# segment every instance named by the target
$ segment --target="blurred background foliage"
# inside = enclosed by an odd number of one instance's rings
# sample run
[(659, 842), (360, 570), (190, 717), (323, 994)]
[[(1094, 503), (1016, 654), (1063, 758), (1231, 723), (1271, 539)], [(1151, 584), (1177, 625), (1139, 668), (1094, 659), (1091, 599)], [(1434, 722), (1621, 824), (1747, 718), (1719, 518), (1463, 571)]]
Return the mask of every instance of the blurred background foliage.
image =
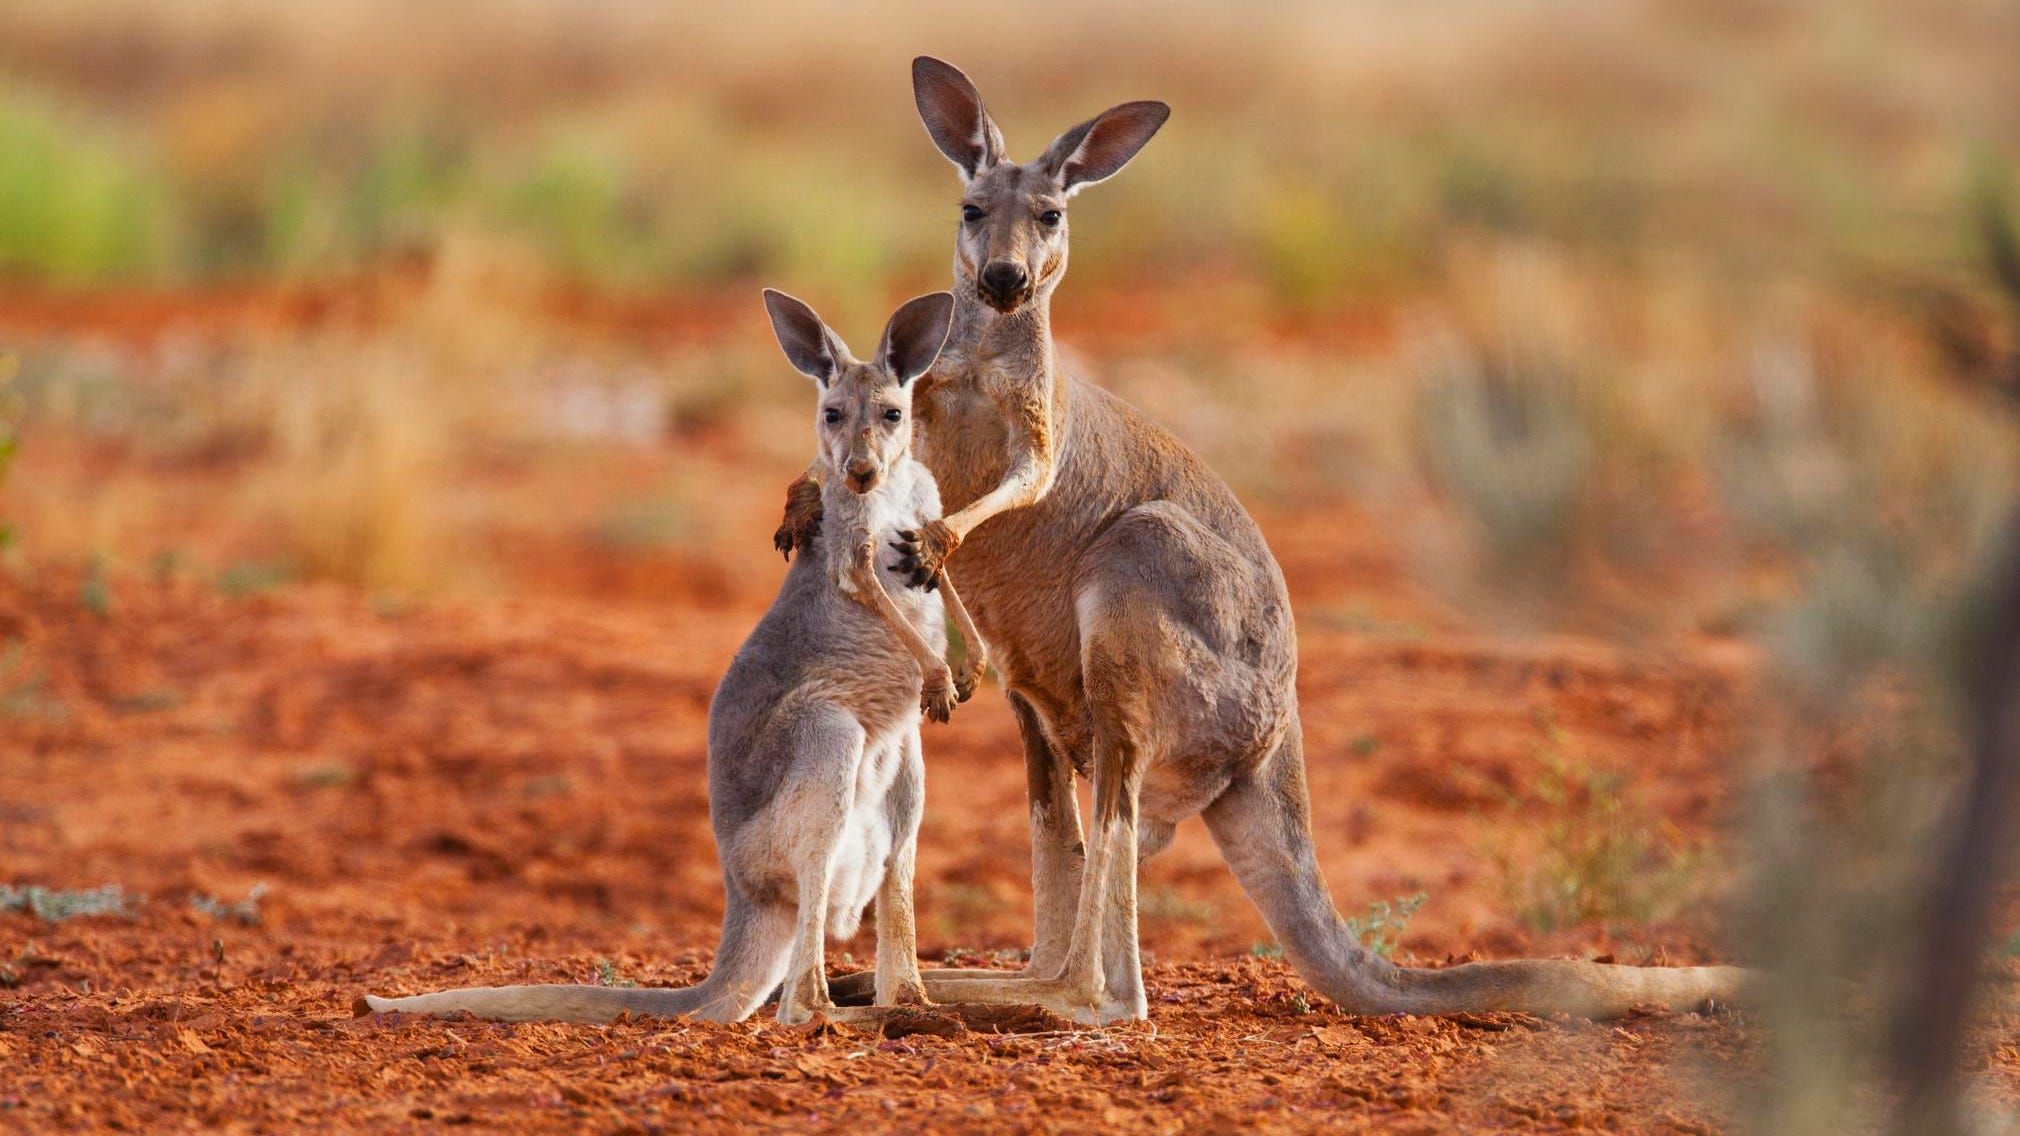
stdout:
[(475, 3), (254, 5), (218, 0), (164, 6), (135, 0), (16, 0), (0, 19), (0, 263), (18, 277), (61, 284), (186, 283), (330, 275), (416, 251), (456, 229), (523, 247), (551, 271), (605, 287), (653, 289), (767, 277), (877, 293), (942, 276), (951, 182), (911, 117), (904, 62), (916, 51), (940, 51), (974, 68), (1020, 156), (1109, 102), (1155, 93), (1179, 108), (1143, 172), (1087, 197), (1076, 284), (1197, 275), (1253, 279), (1279, 304), (1313, 304), (1425, 287), (1444, 269), (1443, 244), (1482, 236), (1543, 242), (1626, 270), (1669, 271), (1678, 260), (1720, 282), (1794, 276), (1871, 289), (1965, 272), (1979, 254), (1957, 217), (1979, 180), (2017, 154), (2011, 8), (1988, 0), (1831, 4), (1793, 0), (1637, 3), (1288, 4), (1233, 10), (1202, 4), (939, 9), (878, 0), (837, 18), (820, 6)]

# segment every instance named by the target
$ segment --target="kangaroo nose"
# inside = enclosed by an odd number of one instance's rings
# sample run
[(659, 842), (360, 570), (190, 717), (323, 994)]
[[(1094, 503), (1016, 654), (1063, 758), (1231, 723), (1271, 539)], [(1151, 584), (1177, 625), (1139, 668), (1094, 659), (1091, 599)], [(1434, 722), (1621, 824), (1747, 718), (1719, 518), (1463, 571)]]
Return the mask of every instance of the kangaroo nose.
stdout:
[(998, 299), (1010, 299), (1020, 294), (1028, 283), (1028, 273), (1022, 265), (1013, 261), (999, 261), (992, 262), (985, 267), (981, 275), (980, 282), (984, 289)]

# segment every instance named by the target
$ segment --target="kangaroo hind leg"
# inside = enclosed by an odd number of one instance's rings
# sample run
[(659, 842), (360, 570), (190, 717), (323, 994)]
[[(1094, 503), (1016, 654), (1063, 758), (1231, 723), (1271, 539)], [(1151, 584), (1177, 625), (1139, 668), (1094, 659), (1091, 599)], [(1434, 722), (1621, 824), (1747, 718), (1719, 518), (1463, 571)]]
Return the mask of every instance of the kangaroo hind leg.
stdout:
[(1091, 589), (1081, 600), (1084, 685), (1094, 732), (1093, 771), (1094, 815), (1067, 948), (1058, 970), (1048, 975), (979, 979), (928, 977), (928, 992), (938, 1000), (1036, 1003), (1081, 1023), (1095, 1024), (1147, 1016), (1147, 1003), (1142, 986), (1136, 916), (1139, 807), (1145, 775), (1161, 743), (1153, 725), (1158, 692), (1168, 690), (1176, 657), (1156, 647), (1178, 631), (1149, 594), (1126, 586), (1109, 590)]
[(891, 846), (876, 900), (876, 945), (875, 1002), (879, 1006), (923, 1003), (928, 1000), (918, 964), (913, 896), (917, 837), (923, 809), (924, 765), (919, 731), (915, 726), (902, 743), (901, 764), (886, 800), (885, 817), (890, 828)]
[(776, 1017), (784, 1025), (805, 1022), (814, 1012), (832, 1009), (824, 971), (825, 930), (832, 877), (838, 856), (848, 853), (842, 848), (866, 740), (864, 730), (854, 717), (836, 706), (810, 706), (790, 732), (791, 768), (775, 795), (773, 824), (781, 826), (781, 837), (774, 845), (786, 849), (787, 866), (795, 882), (797, 914), (792, 946)]

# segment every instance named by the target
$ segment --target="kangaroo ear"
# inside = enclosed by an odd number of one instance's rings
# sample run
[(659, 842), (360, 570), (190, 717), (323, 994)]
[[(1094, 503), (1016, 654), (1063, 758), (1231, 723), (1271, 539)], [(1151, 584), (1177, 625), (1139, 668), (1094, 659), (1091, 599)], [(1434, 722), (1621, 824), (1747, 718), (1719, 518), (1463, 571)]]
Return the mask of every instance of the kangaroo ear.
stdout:
[(1051, 172), (1069, 197), (1082, 186), (1097, 183), (1117, 174), (1154, 135), (1170, 115), (1170, 106), (1160, 101), (1140, 101), (1121, 104), (1059, 136), (1040, 159), (1041, 166)]
[(848, 354), (847, 349), (809, 306), (795, 298), (768, 287), (762, 294), (774, 331), (786, 356), (795, 368), (825, 386), (832, 381)]
[(952, 293), (942, 291), (921, 296), (907, 302), (896, 311), (886, 326), (878, 349), (877, 364), (887, 370), (901, 386), (925, 373), (937, 358), (949, 334), (954, 304)]
[(1003, 159), (1005, 147), (1001, 133), (990, 118), (974, 85), (960, 70), (938, 59), (921, 55), (913, 60), (912, 73), (916, 106), (928, 132), (938, 149), (959, 168), (965, 184)]

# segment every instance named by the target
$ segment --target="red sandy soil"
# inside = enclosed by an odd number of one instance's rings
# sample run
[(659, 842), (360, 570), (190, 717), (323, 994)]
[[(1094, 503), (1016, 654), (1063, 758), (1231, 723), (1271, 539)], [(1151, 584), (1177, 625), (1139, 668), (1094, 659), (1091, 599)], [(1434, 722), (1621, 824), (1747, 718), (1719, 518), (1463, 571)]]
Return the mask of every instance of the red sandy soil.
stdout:
[[(0, 572), (0, 882), (78, 889), (116, 882), (135, 898), (130, 914), (47, 923), (26, 912), (0, 913), (0, 1131), (658, 1131), (1568, 1131), (1691, 1133), (1731, 1130), (1765, 1067), (1761, 1035), (1732, 1013), (1650, 1012), (1603, 1024), (1498, 1015), (1445, 1019), (1344, 1016), (1256, 948), (1270, 938), (1196, 823), (1142, 872), (1150, 1021), (1100, 1030), (886, 1038), (839, 1026), (630, 1021), (596, 1028), (352, 1016), (357, 995), (505, 982), (592, 981), (685, 985), (705, 974), (723, 906), (705, 799), (704, 715), (715, 681), (775, 587), (780, 567), (766, 550), (775, 492), (756, 486), (722, 548), (644, 563), (585, 546), (532, 549), (507, 598), (389, 602), (319, 583), (234, 599), (188, 571), (115, 570), (103, 595), (77, 571), (39, 563)], [(1734, 642), (1638, 653), (1578, 640), (1489, 641), (1409, 584), (1382, 529), (1347, 509), (1264, 516), (1301, 614), (1301, 687), (1318, 845), (1342, 911), (1424, 891), (1399, 953), (1420, 964), (1529, 954), (1689, 964), (1719, 956), (1711, 901), (1664, 924), (1537, 933), (1514, 918), (1501, 857), (1522, 864), (1552, 815), (1532, 794), (1544, 754), (1618, 771), (1681, 842), (1717, 841), (1744, 732), (1752, 653)], [(1001, 694), (991, 686), (927, 737), (929, 775), (918, 890), (922, 955), (967, 957), (1027, 945), (1031, 904), (1021, 752)], [(1977, 1076), (2009, 1104), (2020, 1096), (2020, 1016), (1973, 1049)], [(238, 901), (262, 884), (256, 923), (193, 907), (196, 896)], [(859, 969), (874, 950), (869, 932), (830, 949), (836, 971)]]
[[(761, 578), (728, 603), (448, 602), (396, 609), (328, 585), (234, 600), (195, 580), (116, 579), (104, 616), (84, 609), (77, 575), (47, 570), (0, 582), (0, 638), (27, 645), (10, 676), (0, 800), (8, 878), (75, 888), (116, 881), (142, 899), (131, 915), (43, 923), (26, 913), (0, 915), (0, 953), (13, 987), (0, 995), (0, 1126), (22, 1129), (429, 1130), (449, 1124), (518, 1131), (793, 1130), (1483, 1130), (1717, 1131), (1758, 1068), (1757, 1040), (1731, 1015), (1652, 1013), (1609, 1025), (1494, 1015), (1463, 1020), (1353, 1017), (1334, 1012), (1279, 961), (1250, 955), (1266, 933), (1196, 826), (1144, 872), (1151, 1022), (1051, 1035), (880, 1038), (849, 1029), (638, 1021), (595, 1027), (352, 1017), (356, 995), (476, 983), (588, 980), (689, 984), (705, 971), (722, 904), (705, 818), (703, 722), (713, 682), (764, 600)], [(1564, 732), (1563, 747), (1619, 763), (1685, 834), (1707, 834), (1717, 815), (1744, 661), (1639, 659), (1575, 642), (1517, 651), (1454, 638), (1387, 637), (1308, 625), (1302, 667), (1317, 827), (1329, 878), (1349, 911), (1373, 898), (1429, 891), (1403, 951), (1423, 961), (1527, 953), (1704, 959), (1703, 918), (1613, 941), (1593, 931), (1536, 937), (1508, 918), (1491, 852), (1524, 832), (1524, 812), (1497, 803), (1530, 775), (1545, 719)], [(926, 958), (1023, 945), (1030, 917), (1020, 764), (1010, 717), (993, 687), (929, 737), (929, 801), (920, 854), (921, 949)], [(266, 884), (255, 926), (193, 910), (191, 896), (239, 897)], [(833, 951), (838, 970), (870, 956), (869, 933)], [(1993, 1053), (1993, 1071), (2011, 1087), (2020, 1053)]]
[[(1153, 1017), (1148, 1024), (1051, 1036), (881, 1039), (845, 1030), (643, 1022), (595, 1028), (352, 1018), (355, 996), (479, 982), (594, 980), (604, 959), (620, 980), (685, 985), (704, 973), (722, 905), (706, 819), (703, 726), (712, 685), (765, 597), (755, 589), (717, 606), (547, 600), (389, 609), (330, 586), (233, 601), (198, 581), (115, 580), (106, 616), (83, 609), (77, 576), (47, 571), (0, 585), (0, 636), (27, 644), (15, 682), (40, 676), (7, 724), (7, 876), (75, 888), (113, 881), (146, 898), (133, 915), (44, 924), (25, 913), (0, 916), (0, 951), (14, 972), (0, 1034), (5, 1122), (31, 1127), (428, 1128), (447, 1122), (564, 1131), (767, 1125), (822, 1128), (1304, 1128), (1341, 1122), (1403, 1132), (1462, 1125), (1592, 1125), (1662, 1132), (1716, 1124), (1720, 1109), (1702, 1102), (1698, 1062), (1744, 1071), (1749, 1043), (1732, 1020), (1688, 1014), (1601, 1025), (1496, 1017), (1462, 1021), (1352, 1018), (1332, 1012), (1278, 961), (1250, 956), (1267, 934), (1197, 828), (1144, 872)], [(1434, 897), (1404, 942), (1419, 958), (1636, 947), (1573, 935), (1539, 941), (1505, 917), (1489, 857), (1494, 831), (1518, 825), (1490, 789), (1520, 783), (1548, 716), (1578, 745), (1633, 765), (1678, 823), (1701, 831), (1717, 809), (1713, 761), (1728, 745), (1736, 679), (1731, 666), (1626, 660), (1594, 646), (1517, 653), (1452, 642), (1393, 640), (1308, 627), (1303, 663), (1317, 824), (1330, 878), (1348, 905), (1424, 890)], [(929, 737), (929, 804), (921, 846), (922, 954), (1022, 946), (1030, 918), (1021, 770), (1011, 719), (993, 687)], [(265, 883), (257, 927), (192, 910), (192, 894), (236, 899)], [(1704, 956), (1700, 937), (1683, 928), (1648, 935), (1675, 962)], [(833, 953), (869, 957), (869, 934)]]

